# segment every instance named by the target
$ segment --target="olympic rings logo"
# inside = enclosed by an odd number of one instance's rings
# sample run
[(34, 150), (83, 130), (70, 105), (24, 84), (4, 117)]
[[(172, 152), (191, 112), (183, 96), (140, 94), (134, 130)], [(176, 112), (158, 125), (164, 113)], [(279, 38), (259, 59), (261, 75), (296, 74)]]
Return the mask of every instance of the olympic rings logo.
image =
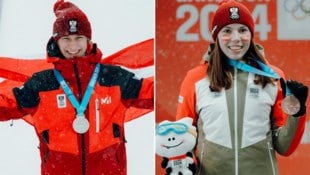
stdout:
[(287, 12), (292, 14), (294, 18), (298, 19), (299, 20), (303, 19), (308, 16), (310, 16), (310, 0), (284, 0), (284, 10)]

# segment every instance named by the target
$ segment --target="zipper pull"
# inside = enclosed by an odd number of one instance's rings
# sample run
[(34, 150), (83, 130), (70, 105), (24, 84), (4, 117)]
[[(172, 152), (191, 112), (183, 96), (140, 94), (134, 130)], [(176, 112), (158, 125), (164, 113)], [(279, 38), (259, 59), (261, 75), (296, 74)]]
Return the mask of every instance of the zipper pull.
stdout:
[(12, 127), (14, 123), (13, 119), (12, 118), (10, 125)]
[(99, 133), (100, 129), (100, 111), (99, 100), (97, 97), (95, 101), (96, 115), (95, 113), (96, 117), (96, 133)]

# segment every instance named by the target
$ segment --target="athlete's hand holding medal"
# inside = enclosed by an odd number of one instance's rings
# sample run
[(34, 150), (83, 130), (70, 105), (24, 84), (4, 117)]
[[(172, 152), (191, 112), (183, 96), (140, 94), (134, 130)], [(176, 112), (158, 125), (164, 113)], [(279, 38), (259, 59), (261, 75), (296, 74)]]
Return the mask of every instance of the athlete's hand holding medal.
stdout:
[(284, 98), (282, 102), (282, 110), (289, 115), (291, 115), (295, 117), (299, 117), (305, 114), (306, 112), (306, 102), (308, 94), (308, 87), (301, 83), (296, 81), (290, 80), (289, 80), (285, 82), (283, 78), (281, 78), (280, 81)]
[(229, 59), (227, 59), (228, 64), (236, 68), (247, 72), (251, 72), (256, 74), (273, 78), (278, 79), (280, 79), (280, 83), (282, 88), (283, 96), (284, 98), (281, 105), (282, 109), (286, 114), (291, 115), (295, 117), (299, 117), (305, 114), (306, 112), (306, 102), (308, 94), (308, 87), (301, 83), (296, 81), (290, 80), (286, 82), (285, 81), (284, 79), (279, 76), (276, 72), (267, 65), (255, 59), (251, 60), (254, 61), (259, 65), (261, 69), (258, 69), (250, 65), (237, 60)]

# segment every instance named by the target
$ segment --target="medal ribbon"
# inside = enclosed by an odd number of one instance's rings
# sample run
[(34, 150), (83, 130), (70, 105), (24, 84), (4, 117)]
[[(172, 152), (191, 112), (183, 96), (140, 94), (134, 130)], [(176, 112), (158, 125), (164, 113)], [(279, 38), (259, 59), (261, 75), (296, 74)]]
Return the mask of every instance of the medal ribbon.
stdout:
[(96, 66), (91, 78), (89, 82), (85, 93), (82, 100), (81, 104), (80, 104), (69, 87), (60, 73), (60, 72), (54, 69), (54, 74), (57, 80), (61, 86), (73, 106), (77, 111), (77, 116), (83, 117), (84, 116), (84, 112), (89, 101), (93, 90), (97, 80), (99, 73), (100, 69), (100, 65), (99, 62)]
[(227, 59), (227, 60), (229, 64), (230, 65), (244, 71), (249, 72), (260, 75), (277, 79), (281, 78), (280, 77), (275, 71), (263, 63), (257, 60), (251, 59), (254, 61), (263, 69), (261, 70), (260, 70), (252, 66), (237, 60), (229, 59)]

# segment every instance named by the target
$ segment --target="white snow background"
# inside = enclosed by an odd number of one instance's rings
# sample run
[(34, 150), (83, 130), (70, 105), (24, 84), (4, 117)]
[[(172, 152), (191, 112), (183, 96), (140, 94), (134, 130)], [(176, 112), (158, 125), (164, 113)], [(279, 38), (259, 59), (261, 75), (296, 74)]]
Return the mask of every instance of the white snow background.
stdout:
[[(92, 26), (93, 40), (103, 52), (104, 57), (111, 55), (121, 49), (131, 45), (154, 37), (154, 18), (155, 2), (150, 0), (70, 0), (86, 13)], [(45, 54), (45, 47), (48, 40), (52, 34), (52, 26), (55, 19), (53, 11), (53, 6), (56, 0), (0, 0), (0, 56), (5, 56), (19, 58), (44, 58)], [(33, 127), (22, 120), (15, 120), (10, 127), (11, 121), (5, 122), (0, 122), (0, 175), (40, 175), (40, 160), (38, 147), (38, 140), (35, 134)], [(153, 130), (155, 121), (153, 112), (127, 123), (125, 128), (127, 140), (128, 175), (150, 175), (155, 174), (154, 139), (154, 135)]]

